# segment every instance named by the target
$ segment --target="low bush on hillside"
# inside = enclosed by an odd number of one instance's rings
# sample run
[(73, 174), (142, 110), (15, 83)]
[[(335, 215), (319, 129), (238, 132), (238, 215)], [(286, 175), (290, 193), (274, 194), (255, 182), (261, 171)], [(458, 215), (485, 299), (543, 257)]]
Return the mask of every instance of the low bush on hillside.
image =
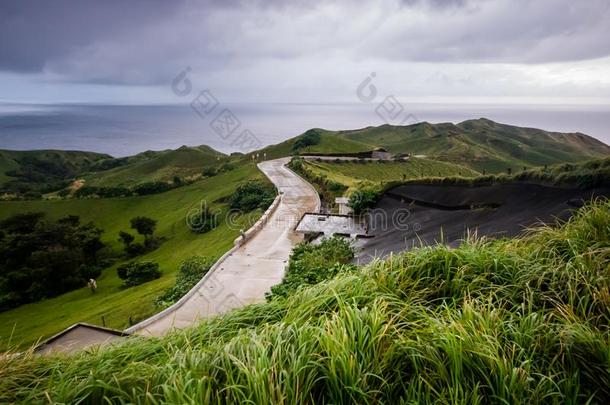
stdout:
[(348, 202), (348, 206), (353, 210), (354, 214), (358, 215), (364, 212), (369, 209), (372, 209), (380, 198), (381, 194), (380, 190), (375, 189), (371, 188), (364, 188), (354, 191), (350, 196)]
[(310, 129), (301, 136), (296, 139), (293, 144), (291, 150), (293, 153), (297, 152), (302, 149), (307, 147), (319, 144), (321, 140), (320, 134), (314, 129)]
[(321, 243), (316, 245), (305, 242), (301, 243), (294, 248), (290, 258), (286, 273), (281, 283), (272, 287), (271, 292), (267, 296), (268, 300), (275, 299), (279, 297), (287, 297), (303, 286), (313, 285), (325, 280), (331, 279), (341, 272), (353, 271), (355, 266), (347, 264), (354, 258), (354, 250), (347, 239), (339, 237), (332, 237), (334, 238), (324, 239)]
[(599, 201), (578, 211), (572, 219), (558, 228), (542, 227), (521, 238), (500, 240), (470, 239), (454, 250), (442, 245), (414, 250), (373, 263), (358, 271), (338, 274), (334, 279), (295, 291), (290, 297), (239, 309), (161, 338), (149, 339), (137, 337), (106, 349), (46, 357), (25, 353), (0, 357), (0, 402), (117, 403), (195, 403), (202, 402), (245, 403), (610, 403), (610, 293), (610, 203)]
[(107, 187), (87, 186), (83, 186), (74, 193), (74, 197), (79, 198), (84, 198), (91, 197), (102, 198), (125, 197), (133, 195), (132, 190), (124, 187)]
[(208, 257), (194, 256), (182, 262), (179, 269), (174, 286), (165, 290), (155, 301), (158, 306), (167, 307), (176, 302), (181, 298), (197, 284), (209, 270), (214, 263), (214, 259)]
[(132, 262), (124, 264), (117, 267), (117, 273), (120, 279), (124, 281), (124, 285), (128, 287), (135, 286), (157, 279), (161, 276), (161, 272), (157, 263), (149, 262)]
[(154, 182), (146, 182), (138, 185), (133, 188), (133, 193), (136, 195), (147, 195), (161, 193), (169, 190), (174, 187), (170, 184), (166, 182), (156, 181)]
[(217, 175), (218, 173), (218, 171), (216, 167), (210, 166), (208, 167), (204, 167), (202, 174), (203, 177), (212, 177)]
[(89, 279), (98, 277), (105, 263), (99, 253), (105, 245), (101, 240), (102, 230), (90, 223), (81, 226), (79, 216), (68, 216), (55, 221), (46, 221), (43, 213), (25, 213), (12, 216), (0, 222), (1, 235), (0, 240), (0, 312), (26, 303), (38, 301), (44, 298), (49, 298), (85, 286)]
[(231, 209), (243, 212), (249, 212), (258, 208), (264, 210), (268, 208), (276, 197), (276, 191), (272, 185), (259, 181), (253, 180), (238, 186), (235, 192), (231, 197), (229, 204)]

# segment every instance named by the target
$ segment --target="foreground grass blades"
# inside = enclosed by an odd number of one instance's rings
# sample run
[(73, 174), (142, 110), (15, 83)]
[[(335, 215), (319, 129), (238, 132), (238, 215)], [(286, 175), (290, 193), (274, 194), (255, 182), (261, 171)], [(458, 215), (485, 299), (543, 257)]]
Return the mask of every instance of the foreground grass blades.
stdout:
[(419, 249), (372, 264), (356, 273), (341, 274), (332, 280), (299, 291), (287, 298), (239, 310), (161, 339), (134, 338), (118, 346), (70, 356), (39, 357), (29, 354), (3, 357), (0, 361), (0, 402), (65, 402), (98, 403), (104, 401), (146, 403), (238, 402), (261, 403), (397, 403), (401, 402), (456, 403), (607, 403), (610, 399), (610, 202), (600, 200), (583, 209), (559, 228), (540, 228), (519, 239), (492, 241), (471, 239), (455, 250), (441, 246)]

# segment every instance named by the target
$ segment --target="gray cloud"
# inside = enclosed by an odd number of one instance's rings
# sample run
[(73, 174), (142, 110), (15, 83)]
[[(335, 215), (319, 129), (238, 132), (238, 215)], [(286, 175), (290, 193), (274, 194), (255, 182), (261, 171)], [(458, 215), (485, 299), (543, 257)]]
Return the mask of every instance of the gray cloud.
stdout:
[[(608, 73), (607, 62), (594, 62), (609, 56), (610, 1), (602, 0), (575, 1), (571, 0), (381, 0), (377, 2), (351, 1), (211, 1), (207, 0), (153, 1), (136, 0), (84, 1), (57, 1), (0, 2), (0, 71), (35, 77), (38, 82), (55, 83), (132, 86), (164, 86), (186, 66), (191, 66), (200, 80), (238, 98), (245, 92), (279, 98), (297, 93), (320, 97), (343, 95), (364, 75), (374, 70), (392, 77), (395, 89), (410, 94), (438, 94), (459, 89), (473, 95), (496, 94), (513, 89), (530, 89), (541, 94), (564, 89), (566, 94), (607, 96), (608, 84), (604, 79), (589, 78), (591, 73)], [(558, 62), (565, 64), (546, 71), (537, 68)], [(580, 66), (589, 60), (595, 65)], [(533, 67), (524, 72), (523, 65)], [(537, 77), (533, 84), (528, 77)]]

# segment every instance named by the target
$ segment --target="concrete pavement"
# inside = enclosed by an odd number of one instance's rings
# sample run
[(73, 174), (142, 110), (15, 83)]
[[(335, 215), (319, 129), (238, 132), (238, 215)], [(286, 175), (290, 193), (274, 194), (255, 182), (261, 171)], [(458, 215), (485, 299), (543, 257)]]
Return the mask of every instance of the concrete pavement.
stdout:
[(292, 231), (303, 213), (318, 211), (320, 207), (319, 197), (311, 185), (284, 166), (291, 158), (282, 158), (258, 164), (259, 169), (274, 183), (281, 195), (281, 200), (262, 228), (242, 245), (225, 254), (187, 296), (171, 307), (129, 328), (127, 332), (158, 336), (162, 335), (174, 328), (181, 328), (189, 326), (204, 318), (224, 313), (232, 309), (250, 304), (264, 302), (266, 293), (272, 286), (281, 282), (292, 247), (302, 240), (302, 236)]

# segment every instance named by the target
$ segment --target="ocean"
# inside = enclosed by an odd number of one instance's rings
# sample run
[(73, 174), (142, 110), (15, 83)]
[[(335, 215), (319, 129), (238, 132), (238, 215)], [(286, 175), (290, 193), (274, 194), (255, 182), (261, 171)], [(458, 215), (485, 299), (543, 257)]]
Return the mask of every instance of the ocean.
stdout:
[[(233, 104), (220, 107), (208, 114), (203, 114), (200, 108), (193, 109), (190, 104), (154, 106), (84, 105), (67, 104), (51, 105), (0, 104), (0, 149), (28, 150), (41, 149), (83, 150), (107, 153), (116, 157), (135, 154), (147, 150), (175, 149), (183, 145), (195, 146), (205, 144), (223, 152), (246, 151), (248, 146), (236, 141), (245, 130), (256, 140), (247, 145), (262, 146), (277, 143), (313, 128), (338, 129), (354, 129), (388, 122), (396, 124), (419, 121), (456, 123), (469, 119), (485, 117), (498, 122), (562, 132), (582, 132), (610, 144), (610, 106), (547, 106), (410, 104), (400, 105), (401, 111), (395, 110), (396, 122), (392, 121), (373, 104), (356, 103), (352, 104)], [(215, 127), (213, 123), (219, 113), (231, 118), (230, 132)]]

